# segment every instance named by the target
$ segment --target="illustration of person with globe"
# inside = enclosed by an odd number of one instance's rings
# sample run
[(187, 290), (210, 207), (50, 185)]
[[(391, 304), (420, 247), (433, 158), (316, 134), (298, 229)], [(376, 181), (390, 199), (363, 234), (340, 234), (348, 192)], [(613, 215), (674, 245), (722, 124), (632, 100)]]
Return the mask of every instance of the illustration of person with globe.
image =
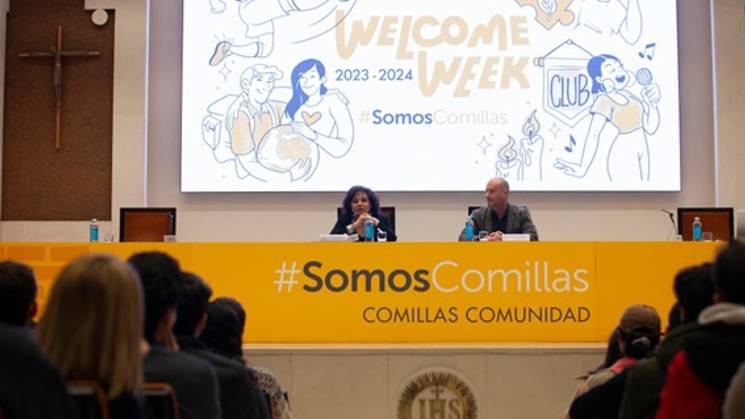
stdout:
[(620, 60), (614, 56), (603, 54), (591, 58), (586, 67), (592, 83), (592, 93), (596, 95), (590, 111), (591, 119), (579, 163), (557, 158), (553, 165), (567, 175), (580, 178), (585, 177), (599, 154), (604, 161), (606, 171), (610, 180), (649, 181), (650, 161), (648, 137), (656, 132), (660, 124), (660, 114), (658, 108), (660, 97), (660, 89), (658, 85), (651, 82), (651, 72), (645, 82), (639, 98), (628, 89), (633, 85), (634, 76), (625, 70)]
[(208, 106), (208, 114), (203, 122), (203, 138), (213, 151), (215, 160), (222, 163), (234, 161), (237, 176), (242, 179), (249, 176), (265, 182), (308, 180), (317, 168), (321, 149), (333, 157), (340, 158), (348, 153), (353, 141), (354, 129), (346, 98), (339, 91), (325, 88), (325, 68), (319, 60), (306, 60), (296, 66), (292, 74), (292, 96), (285, 108), (284, 102), (273, 99), (289, 88), (275, 88), (275, 82), (284, 76), (276, 66), (257, 64), (246, 69), (240, 77), (241, 93), (237, 95), (227, 95)]
[(339, 92), (335, 90), (330, 90), (325, 86), (326, 80), (326, 71), (324, 66), (318, 59), (307, 59), (296, 65), (292, 72), (291, 78), (293, 93), (283, 115), (283, 121), (290, 123), (297, 132), (316, 143), (331, 156), (338, 158), (348, 153), (352, 145), (354, 134), (354, 126), (347, 99)]
[(282, 72), (275, 66), (256, 64), (245, 69), (240, 78), (241, 93), (237, 95), (227, 95), (208, 106), (208, 113), (203, 122), (203, 138), (212, 150), (216, 161), (221, 163), (234, 162), (237, 176), (243, 178), (250, 176), (263, 181), (280, 180), (289, 176), (289, 180), (295, 180), (306, 176), (317, 157), (313, 153), (312, 147), (301, 147), (299, 151), (293, 149), (291, 142), (282, 149), (281, 157), (291, 154), (294, 158), (290, 157), (291, 165), (285, 170), (272, 170), (265, 167), (257, 161), (257, 150), (268, 137), (301, 137), (288, 126), (280, 129), (285, 103), (270, 98), (275, 91), (275, 82), (283, 77)]

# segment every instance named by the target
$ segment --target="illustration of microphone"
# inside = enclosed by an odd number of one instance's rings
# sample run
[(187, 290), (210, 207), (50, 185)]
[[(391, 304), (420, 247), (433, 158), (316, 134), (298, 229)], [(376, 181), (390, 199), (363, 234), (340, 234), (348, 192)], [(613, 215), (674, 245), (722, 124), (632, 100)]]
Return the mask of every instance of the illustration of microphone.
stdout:
[(644, 67), (646, 68), (641, 68), (636, 72), (635, 77), (636, 81), (642, 86), (646, 86), (650, 85), (653, 79), (653, 75), (651, 69)]

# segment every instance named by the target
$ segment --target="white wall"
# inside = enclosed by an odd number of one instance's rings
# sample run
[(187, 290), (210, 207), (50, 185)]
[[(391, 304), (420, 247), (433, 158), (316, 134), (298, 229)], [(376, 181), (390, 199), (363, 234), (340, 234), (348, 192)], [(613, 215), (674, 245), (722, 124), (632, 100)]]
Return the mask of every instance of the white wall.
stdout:
[[(117, 225), (118, 207), (124, 205), (174, 206), (178, 208), (178, 240), (185, 241), (311, 241), (332, 226), (342, 194), (308, 193), (183, 194), (179, 192), (179, 176), (181, 32), (181, 0), (151, 2), (147, 16), (147, 0), (131, 0), (117, 10), (117, 47), (131, 52), (125, 55), (117, 52), (115, 79), (113, 225)], [(729, 147), (742, 151), (737, 130), (721, 130), (719, 141), (719, 169), (715, 167), (714, 133), (709, 5), (705, 0), (679, 0), (682, 193), (514, 193), (511, 201), (530, 206), (543, 240), (665, 240), (670, 229), (669, 222), (659, 208), (673, 209), (679, 206), (711, 206), (715, 204), (716, 172), (724, 181), (741, 178), (745, 171)], [(465, 217), (465, 206), (483, 202), (480, 193), (382, 193), (383, 204), (397, 206), (397, 230), (402, 241), (445, 241), (454, 239)], [(53, 229), (43, 223), (3, 222), (0, 226), (0, 239), (7, 241), (40, 240), (84, 240), (85, 223), (67, 223), (65, 228)], [(734, 10), (719, 10), (726, 18), (739, 18), (741, 22), (719, 28), (718, 38), (732, 39), (727, 51), (727, 57), (744, 57), (741, 42), (743, 8), (734, 6), (744, 0), (715, 0), (718, 6), (726, 4)], [(731, 203), (745, 208), (744, 198), (733, 188), (722, 191), (723, 204)], [(719, 116), (719, 127), (743, 124), (742, 113), (730, 112)], [(143, 41), (147, 39), (140, 29), (150, 19), (149, 52), (144, 50)], [(742, 87), (742, 80), (731, 74), (726, 88)], [(145, 101), (140, 86), (146, 79), (149, 87)], [(147, 126), (146, 137), (139, 131), (141, 126)], [(148, 155), (146, 170), (141, 166)]]

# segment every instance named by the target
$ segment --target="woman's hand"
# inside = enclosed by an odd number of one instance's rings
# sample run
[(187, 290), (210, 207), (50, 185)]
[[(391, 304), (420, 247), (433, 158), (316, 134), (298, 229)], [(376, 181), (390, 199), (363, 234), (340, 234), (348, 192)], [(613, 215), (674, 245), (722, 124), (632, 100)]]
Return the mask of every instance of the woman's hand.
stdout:
[(660, 100), (661, 94), (659, 85), (655, 83), (656, 84), (651, 84), (645, 87), (641, 92), (642, 99), (644, 103), (648, 106), (656, 109)]

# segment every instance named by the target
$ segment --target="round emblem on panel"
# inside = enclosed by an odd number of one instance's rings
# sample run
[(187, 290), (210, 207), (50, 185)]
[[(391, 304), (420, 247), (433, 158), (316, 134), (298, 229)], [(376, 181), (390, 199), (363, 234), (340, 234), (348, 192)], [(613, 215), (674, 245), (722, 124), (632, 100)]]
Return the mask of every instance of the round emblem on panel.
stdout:
[(436, 419), (440, 418), (457, 419), (476, 419), (478, 410), (475, 396), (470, 385), (457, 372), (444, 368), (429, 368), (413, 374), (407, 381), (398, 396), (396, 419)]

